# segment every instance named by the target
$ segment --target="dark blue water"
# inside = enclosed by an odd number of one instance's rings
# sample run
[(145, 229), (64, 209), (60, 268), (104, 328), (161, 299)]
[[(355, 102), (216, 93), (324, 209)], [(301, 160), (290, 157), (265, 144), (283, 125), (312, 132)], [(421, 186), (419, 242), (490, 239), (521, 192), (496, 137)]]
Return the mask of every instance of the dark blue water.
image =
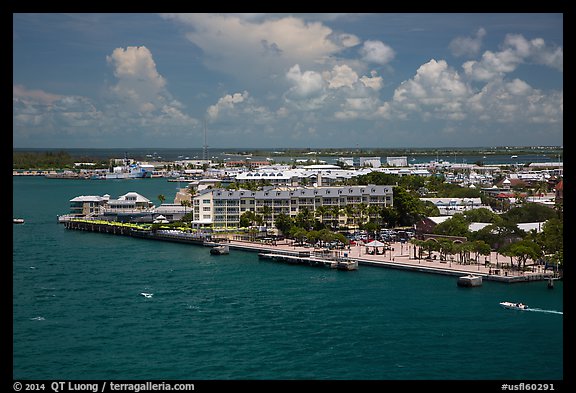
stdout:
[[(176, 192), (176, 184), (163, 179), (94, 181), (45, 179), (38, 177), (13, 177), (13, 216), (25, 218), (25, 225), (13, 225), (13, 378), (18, 379), (96, 379), (277, 380), (281, 379), (440, 380), (562, 380), (563, 374), (563, 299), (563, 282), (557, 282), (554, 289), (548, 290), (545, 282), (510, 284), (486, 282), (480, 288), (458, 288), (454, 277), (449, 277), (363, 266), (353, 272), (282, 264), (260, 260), (255, 253), (232, 251), (229, 255), (211, 256), (205, 247), (65, 230), (56, 220), (56, 215), (68, 212), (68, 200), (79, 195), (120, 195), (134, 190), (156, 202), (156, 196), (163, 193), (169, 202)], [(498, 303), (503, 300), (518, 301), (549, 312), (526, 312), (501, 309)], [(150, 299), (139, 295), (141, 291), (155, 294)]]

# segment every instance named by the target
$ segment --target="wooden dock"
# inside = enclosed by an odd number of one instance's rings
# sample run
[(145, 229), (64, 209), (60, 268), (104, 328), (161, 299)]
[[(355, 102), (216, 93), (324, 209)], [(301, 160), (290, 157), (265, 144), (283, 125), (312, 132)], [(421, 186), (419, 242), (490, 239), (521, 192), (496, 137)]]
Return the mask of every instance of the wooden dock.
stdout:
[(267, 259), (290, 264), (294, 264), (314, 266), (327, 267), (335, 269), (349, 271), (358, 269), (358, 262), (356, 261), (345, 258), (329, 259), (312, 256), (308, 253), (298, 252), (280, 252), (276, 251), (274, 252), (262, 252), (258, 253), (258, 257), (262, 259)]

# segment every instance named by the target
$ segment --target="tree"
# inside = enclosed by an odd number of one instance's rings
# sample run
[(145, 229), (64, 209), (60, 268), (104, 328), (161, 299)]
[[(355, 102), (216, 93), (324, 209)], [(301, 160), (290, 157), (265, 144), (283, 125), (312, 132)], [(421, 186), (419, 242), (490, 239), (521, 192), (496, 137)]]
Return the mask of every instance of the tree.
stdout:
[(411, 226), (417, 222), (423, 215), (423, 205), (417, 196), (411, 194), (402, 187), (398, 186), (393, 188), (394, 207), (398, 213), (398, 224), (402, 226)]
[(365, 222), (365, 217), (367, 213), (368, 205), (363, 202), (359, 203), (360, 204), (355, 205), (355, 215), (356, 213), (359, 219), (358, 222), (360, 224), (364, 224)]
[(284, 213), (280, 213), (275, 219), (275, 225), (278, 230), (283, 234), (287, 235), (290, 231), (290, 230), (294, 225), (294, 220), (290, 217)]
[(511, 257), (511, 265), (512, 263), (512, 257), (516, 257), (518, 261), (518, 268), (520, 268), (520, 264), (522, 264), (522, 268), (525, 268), (526, 261), (529, 259), (536, 261), (542, 254), (540, 249), (538, 245), (533, 242), (529, 240), (521, 240), (511, 244), (506, 247), (502, 254)]
[(479, 255), (483, 255), (485, 256), (490, 255), (491, 251), (491, 249), (490, 245), (489, 245), (483, 241), (479, 240), (472, 242), (473, 246), (473, 250), (476, 254), (475, 258), (477, 263), (479, 262)]
[(356, 221), (355, 218), (356, 218), (355, 214), (355, 210), (354, 205), (350, 204), (347, 204), (344, 208), (345, 213), (347, 218), (347, 224), (352, 224), (350, 225), (354, 226), (356, 225)]
[(372, 221), (370, 221), (362, 225), (362, 229), (366, 231), (370, 234), (371, 234), (375, 236), (378, 231), (380, 227), (378, 224)]
[(432, 252), (434, 251), (438, 251), (439, 249), (439, 244), (436, 240), (432, 239), (425, 240), (422, 246), (426, 249), (428, 253), (428, 257), (426, 258), (431, 259), (432, 257)]
[(452, 236), (457, 236), (468, 237), (468, 232), (469, 222), (465, 219), (463, 214), (459, 213), (455, 213), (452, 217), (445, 221), (439, 224), (434, 228), (433, 233), (438, 234)]
[(438, 208), (433, 202), (429, 201), (421, 201), (422, 203), (422, 215), (426, 217), (432, 217), (439, 216), (440, 212)]
[(303, 228), (297, 226), (293, 226), (289, 231), (289, 235), (290, 237), (295, 239), (298, 243), (302, 244), (304, 240), (306, 237), (308, 231)]
[(185, 209), (185, 216), (187, 212), (186, 209), (186, 208), (192, 206), (191, 201), (187, 200), (181, 200), (180, 203)]
[(413, 244), (414, 248), (414, 258), (421, 259), (422, 259), (423, 249), (425, 246), (425, 241), (414, 238), (410, 239), (410, 244)]
[(166, 198), (165, 197), (163, 194), (159, 194), (157, 197), (160, 202), (160, 204), (163, 204)]
[(303, 207), (298, 213), (294, 219), (295, 225), (306, 230), (310, 230), (313, 228), (314, 224), (314, 216), (312, 212), (307, 208)]
[(474, 232), (470, 232), (469, 240), (474, 241), (482, 241), (490, 246), (495, 249), (498, 248), (499, 243), (503, 240), (501, 236), (498, 232), (498, 226), (494, 224), (490, 224), (479, 230)]
[(479, 209), (474, 209), (466, 211), (463, 213), (465, 217), (468, 222), (494, 223), (502, 222), (502, 218), (498, 215), (494, 213), (490, 210), (486, 208), (477, 208)]
[(553, 254), (557, 252), (563, 250), (563, 220), (556, 218), (552, 218), (543, 224), (542, 231), (539, 235), (541, 245), (542, 243), (543, 251), (547, 254)]
[(397, 210), (393, 207), (385, 207), (381, 208), (380, 213), (381, 218), (382, 222), (382, 226), (389, 228), (391, 228), (397, 226), (399, 222), (399, 214)]
[(260, 208), (260, 213), (262, 214), (263, 222), (267, 224), (270, 221), (272, 221), (272, 219), (271, 215), (273, 211), (271, 207), (267, 205), (265, 205)]
[(465, 242), (463, 243), (458, 243), (455, 248), (455, 253), (456, 251), (459, 255), (460, 263), (466, 264), (466, 262), (470, 260), (470, 254), (473, 250), (473, 244), (469, 242)]
[(448, 260), (448, 255), (453, 253), (455, 249), (454, 244), (454, 242), (448, 239), (439, 239), (438, 242), (438, 246), (440, 254), (440, 260)]
[(521, 206), (513, 208), (502, 215), (502, 218), (508, 221), (515, 223), (540, 222), (553, 218), (557, 216), (553, 208), (537, 203), (526, 203)]
[(256, 214), (252, 211), (248, 210), (243, 213), (240, 217), (240, 227), (247, 227), (252, 226), (256, 223), (257, 218)]
[(342, 210), (343, 212), (343, 209), (339, 206), (332, 206), (330, 210), (330, 214), (332, 215), (332, 225), (331, 225), (333, 229), (337, 229), (339, 226), (339, 217)]
[(319, 217), (321, 222), (324, 222), (324, 218), (328, 213), (328, 207), (326, 206), (320, 206), (315, 209), (314, 214), (317, 217)]

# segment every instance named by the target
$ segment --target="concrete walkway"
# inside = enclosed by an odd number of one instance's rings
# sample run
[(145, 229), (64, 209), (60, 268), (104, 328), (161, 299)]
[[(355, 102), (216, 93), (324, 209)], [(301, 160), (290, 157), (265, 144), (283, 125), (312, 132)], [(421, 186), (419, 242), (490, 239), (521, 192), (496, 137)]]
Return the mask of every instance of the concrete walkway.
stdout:
[[(291, 240), (271, 243), (237, 241), (232, 239), (229, 244), (231, 249), (240, 249), (259, 252), (280, 250), (292, 252), (307, 251), (317, 255), (322, 255), (327, 258), (347, 257), (357, 261), (359, 265), (365, 265), (458, 276), (471, 274), (481, 276), (487, 280), (506, 282), (520, 282), (546, 280), (554, 276), (552, 272), (544, 272), (541, 266), (534, 266), (532, 271), (523, 272), (510, 269), (510, 258), (493, 252), (489, 257), (480, 255), (479, 259), (480, 263), (471, 262), (467, 264), (460, 263), (455, 260), (440, 261), (438, 253), (433, 253), (433, 259), (414, 259), (414, 245), (407, 243), (391, 243), (392, 250), (387, 251), (383, 254), (374, 254), (366, 253), (367, 246), (363, 245), (352, 246), (348, 249), (332, 250), (295, 246)], [(369, 252), (374, 247), (368, 247)], [(427, 257), (427, 251), (422, 254)]]

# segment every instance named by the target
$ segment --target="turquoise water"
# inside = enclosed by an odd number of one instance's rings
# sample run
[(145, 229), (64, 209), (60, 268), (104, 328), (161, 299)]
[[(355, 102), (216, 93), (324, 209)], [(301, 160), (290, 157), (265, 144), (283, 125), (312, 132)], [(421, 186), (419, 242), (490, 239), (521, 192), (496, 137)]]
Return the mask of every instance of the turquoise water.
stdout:
[[(563, 314), (563, 282), (557, 282), (553, 290), (547, 289), (545, 282), (510, 284), (487, 282), (480, 288), (458, 288), (456, 278), (362, 266), (353, 272), (283, 264), (260, 260), (255, 253), (233, 251), (228, 255), (212, 256), (205, 247), (65, 230), (56, 220), (57, 215), (67, 213), (70, 198), (80, 195), (120, 195), (135, 190), (158, 204), (157, 195), (163, 194), (169, 202), (175, 195), (177, 184), (161, 179), (96, 181), (47, 179), (38, 177), (13, 177), (13, 216), (25, 218), (25, 224), (13, 226), (13, 379), (72, 379), (301, 380), (561, 380), (563, 376)], [(525, 312), (502, 309), (498, 303), (502, 300), (519, 301), (548, 312)], [(151, 298), (140, 297), (141, 292), (154, 293)]]

